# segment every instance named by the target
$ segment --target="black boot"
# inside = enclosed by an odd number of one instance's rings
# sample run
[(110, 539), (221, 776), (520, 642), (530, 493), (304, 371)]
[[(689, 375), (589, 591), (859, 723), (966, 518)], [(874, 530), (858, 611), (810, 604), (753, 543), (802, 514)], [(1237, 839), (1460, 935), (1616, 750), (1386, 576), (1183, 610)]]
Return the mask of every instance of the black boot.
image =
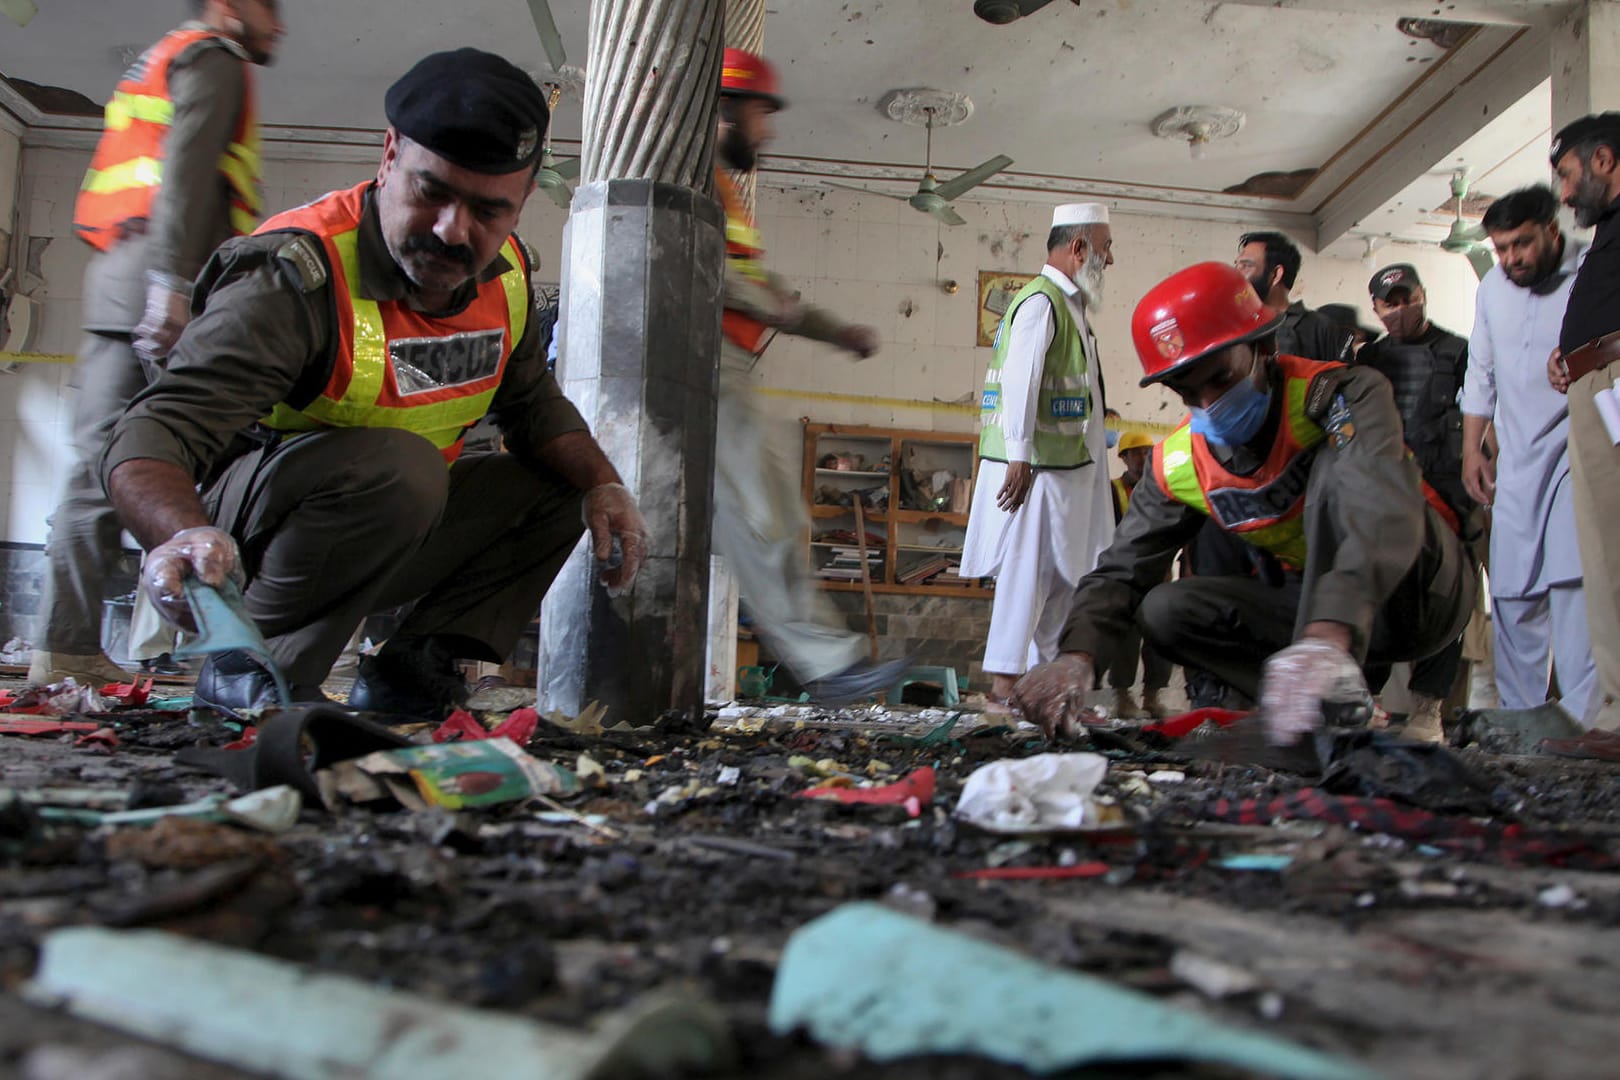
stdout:
[(362, 657), (348, 703), (351, 709), (416, 717), (431, 721), (440, 720), (468, 700), (470, 693), (453, 652), (439, 638), (428, 637), (404, 640), (391, 639), (377, 655)]
[[(237, 719), (252, 719), (242, 714), (282, 707), (273, 676), (250, 654), (241, 650), (231, 650), (209, 655), (198, 674), (193, 694), (193, 704), (211, 708)], [(318, 686), (308, 687), (291, 686), (290, 693), (295, 702), (328, 701)]]

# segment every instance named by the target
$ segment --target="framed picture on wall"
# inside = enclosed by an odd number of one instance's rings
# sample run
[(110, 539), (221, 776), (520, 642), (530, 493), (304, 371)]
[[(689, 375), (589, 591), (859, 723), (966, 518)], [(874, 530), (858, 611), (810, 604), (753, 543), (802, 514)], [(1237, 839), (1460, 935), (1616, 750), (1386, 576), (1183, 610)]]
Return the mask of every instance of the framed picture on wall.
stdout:
[(998, 325), (1016, 295), (1035, 275), (1027, 273), (980, 271), (978, 281), (977, 333), (976, 344), (981, 347), (989, 347), (993, 345)]

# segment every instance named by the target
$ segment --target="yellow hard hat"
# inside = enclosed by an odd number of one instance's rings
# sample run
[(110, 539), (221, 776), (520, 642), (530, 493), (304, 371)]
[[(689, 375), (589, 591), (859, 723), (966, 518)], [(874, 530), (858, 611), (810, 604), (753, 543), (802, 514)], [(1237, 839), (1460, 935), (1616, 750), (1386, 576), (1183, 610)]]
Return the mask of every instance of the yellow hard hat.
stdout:
[(1151, 449), (1155, 444), (1153, 439), (1148, 435), (1140, 432), (1132, 431), (1123, 434), (1117, 446), (1117, 451), (1121, 454), (1129, 450), (1144, 448)]

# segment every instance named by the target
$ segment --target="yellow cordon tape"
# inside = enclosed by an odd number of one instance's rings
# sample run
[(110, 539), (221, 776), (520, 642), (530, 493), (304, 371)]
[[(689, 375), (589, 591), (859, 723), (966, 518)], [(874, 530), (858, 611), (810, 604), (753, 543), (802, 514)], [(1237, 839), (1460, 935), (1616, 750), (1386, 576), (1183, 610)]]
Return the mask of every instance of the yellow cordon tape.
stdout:
[(0, 352), (0, 363), (13, 363), (17, 362), (32, 363), (73, 363), (77, 358), (72, 354), (57, 354), (26, 352)]
[[(888, 408), (902, 408), (976, 415), (981, 411), (977, 404), (934, 400), (908, 399), (767, 387), (757, 387), (755, 392), (765, 396), (810, 400)], [(1123, 432), (1138, 432), (1151, 436), (1161, 437), (1170, 433), (1177, 425), (1168, 423), (1127, 420), (1107, 422), (1108, 429)]]

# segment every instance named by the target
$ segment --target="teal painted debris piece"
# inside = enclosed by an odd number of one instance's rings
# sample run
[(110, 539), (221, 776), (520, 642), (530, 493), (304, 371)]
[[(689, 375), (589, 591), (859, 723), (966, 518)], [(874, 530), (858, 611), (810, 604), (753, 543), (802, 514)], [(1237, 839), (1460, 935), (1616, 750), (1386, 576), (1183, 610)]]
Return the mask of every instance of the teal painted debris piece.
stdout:
[(26, 999), (205, 1058), (281, 1080), (586, 1080), (680, 1075), (729, 1067), (735, 1057), (731, 1036), (718, 1010), (689, 993), (660, 996), (609, 1016), (591, 1033), (377, 988), (342, 976), (315, 973), (292, 964), (157, 931), (122, 931), (82, 926), (55, 931), (45, 938), (36, 977), (23, 989)]
[(1063, 971), (869, 903), (849, 904), (804, 926), (791, 937), (778, 968), (769, 1015), (771, 1029), (781, 1035), (802, 1027), (826, 1045), (858, 1049), (879, 1063), (921, 1055), (977, 1055), (1045, 1074), (1106, 1062), (1159, 1060), (1219, 1063), (1291, 1080), (1371, 1080), (1378, 1075), (1357, 1065), (1263, 1035), (1223, 1025), (1093, 977)]
[(187, 635), (180, 646), (173, 649), (172, 656), (177, 659), (201, 657), (232, 650), (246, 651), (258, 659), (273, 678), (281, 706), (292, 704), (287, 683), (270, 653), (268, 645), (247, 611), (240, 591), (235, 582), (228, 580), (217, 589), (188, 576), (184, 583), (186, 598), (198, 629), (197, 633)]

